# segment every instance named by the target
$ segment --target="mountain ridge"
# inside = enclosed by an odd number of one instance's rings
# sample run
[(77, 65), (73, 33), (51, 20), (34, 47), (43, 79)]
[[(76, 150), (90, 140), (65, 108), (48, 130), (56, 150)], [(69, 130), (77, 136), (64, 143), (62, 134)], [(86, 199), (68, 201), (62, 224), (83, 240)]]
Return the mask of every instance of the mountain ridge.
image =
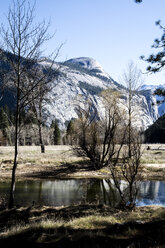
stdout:
[(163, 100), (163, 97), (159, 96), (155, 94), (154, 95), (155, 90), (159, 89), (160, 88), (165, 89), (165, 84), (153, 85), (154, 84), (150, 85), (142, 85), (140, 89), (143, 93), (144, 94), (148, 92), (148, 94), (156, 96), (155, 97), (156, 102), (152, 103), (156, 105), (157, 105), (158, 111), (158, 113), (159, 117), (160, 117), (165, 114), (165, 102), (163, 102), (159, 104), (158, 103), (158, 102)]
[[(54, 91), (54, 96), (56, 93), (56, 104), (61, 107), (55, 107), (55, 101), (52, 100), (52, 107), (47, 106), (52, 115), (59, 119), (63, 129), (66, 121), (68, 121), (73, 118), (77, 118), (74, 108), (75, 101), (77, 101), (85, 106), (86, 98), (90, 98), (94, 105), (98, 110), (100, 114), (103, 110), (103, 106), (102, 101), (99, 95), (100, 92), (109, 88), (114, 90), (118, 90), (121, 94), (121, 105), (125, 106), (124, 105), (128, 99), (128, 94), (127, 90), (123, 85), (119, 84), (108, 75), (101, 67), (101, 76), (98, 72), (98, 67), (99, 63), (93, 59), (86, 57), (82, 57), (78, 58), (75, 58), (68, 60), (61, 64), (61, 68), (62, 76), (60, 76), (57, 87)], [(145, 129), (153, 123), (158, 117), (157, 106), (152, 104), (156, 102), (156, 101), (154, 96), (150, 92), (146, 97), (145, 91), (142, 91), (134, 96), (134, 100), (138, 109), (140, 118), (136, 120), (138, 126)], [(92, 66), (90, 65), (92, 60)], [(96, 71), (94, 65), (96, 65)]]
[[(85, 107), (87, 99), (91, 99), (93, 107), (97, 109), (100, 116), (102, 116), (104, 109), (102, 99), (100, 96), (100, 92), (103, 90), (110, 89), (120, 91), (121, 97), (119, 104), (123, 109), (126, 105), (128, 100), (128, 92), (126, 88), (122, 85), (113, 80), (109, 74), (105, 72), (102, 66), (95, 60), (91, 58), (87, 57), (71, 58), (63, 63), (55, 62), (52, 69), (55, 70), (59, 69), (59, 74), (58, 79), (53, 80), (52, 83), (53, 86), (47, 97), (48, 97), (50, 104), (47, 103), (44, 107), (48, 116), (47, 123), (49, 126), (53, 119), (59, 119), (60, 129), (66, 129), (66, 123), (72, 119), (78, 117), (75, 111), (75, 107), (78, 103)], [(138, 112), (138, 118), (135, 118), (135, 124), (137, 127), (146, 129), (149, 126), (159, 117), (157, 109), (157, 105), (153, 105), (153, 102), (156, 103), (155, 97), (150, 90), (148, 91), (143, 90), (134, 95), (134, 103)], [(40, 65), (46, 68), (48, 66), (52, 63), (48, 60), (44, 62), (40, 62)], [(9, 102), (9, 98), (5, 101), (4, 97), (1, 92), (0, 99), (0, 106), (4, 102)]]

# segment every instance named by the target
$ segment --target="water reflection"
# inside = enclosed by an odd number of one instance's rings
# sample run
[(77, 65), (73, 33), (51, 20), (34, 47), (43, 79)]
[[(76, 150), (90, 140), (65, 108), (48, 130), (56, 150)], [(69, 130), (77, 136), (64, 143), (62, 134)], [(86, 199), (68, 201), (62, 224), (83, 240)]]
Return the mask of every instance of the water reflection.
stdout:
[[(90, 203), (104, 204), (108, 204), (112, 206), (116, 206), (120, 201), (120, 197), (115, 187), (110, 179), (101, 180), (97, 179), (71, 179), (69, 180), (47, 180), (21, 181), (16, 183), (15, 202), (16, 205), (29, 206), (34, 202), (38, 205), (44, 205), (55, 206), (79, 204)], [(161, 205), (165, 206), (165, 182), (155, 181), (147, 181), (139, 183), (139, 192), (137, 198), (137, 205), (141, 206), (154, 204), (155, 205)], [(6, 182), (0, 182), (0, 197), (2, 196), (8, 198), (10, 183)], [(124, 189), (126, 185), (124, 181), (122, 181), (120, 186)]]
[(165, 182), (163, 181), (149, 181), (145, 182), (141, 182), (139, 189), (139, 192), (137, 200), (137, 205), (143, 206), (146, 205), (160, 205), (165, 206)]

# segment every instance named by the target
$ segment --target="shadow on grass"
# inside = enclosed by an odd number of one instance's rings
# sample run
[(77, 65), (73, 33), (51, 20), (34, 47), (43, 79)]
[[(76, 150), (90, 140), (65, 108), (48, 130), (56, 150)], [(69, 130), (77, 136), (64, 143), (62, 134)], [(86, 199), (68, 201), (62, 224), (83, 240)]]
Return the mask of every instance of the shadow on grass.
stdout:
[(92, 171), (93, 169), (93, 167), (89, 160), (84, 160), (82, 161), (74, 162), (70, 163), (64, 162), (62, 163), (58, 166), (54, 166), (46, 167), (45, 170), (42, 170), (35, 172), (30, 173), (26, 176), (29, 177), (46, 178), (54, 177), (55, 178), (65, 177), (73, 173), (78, 172), (82, 172), (87, 171), (85, 172)]
[[(119, 247), (123, 248), (130, 247), (147, 247), (145, 248), (154, 247), (159, 247), (165, 244), (165, 231), (164, 222), (159, 221), (159, 222), (150, 223), (142, 224), (132, 223), (122, 224), (124, 225), (116, 224), (110, 227), (109, 225), (103, 229), (88, 230), (80, 229), (73, 229), (68, 227), (46, 228), (33, 228), (25, 230), (18, 234), (12, 235), (6, 238), (0, 238), (0, 247), (14, 247), (14, 244), (17, 248), (20, 247), (35, 247), (39, 248), (43, 247), (45, 248), (49, 247), (64, 248), (100, 248), (107, 247), (115, 248)], [(105, 221), (103, 224), (106, 225)]]
[(100, 205), (84, 204), (80, 205), (79, 205), (56, 208), (57, 207), (38, 207), (18, 208), (8, 209), (1, 211), (0, 212), (0, 232), (4, 232), (3, 231), (6, 227), (6, 225), (9, 229), (10, 227), (21, 223), (24, 225), (29, 224), (33, 224), (37, 222), (41, 222), (43, 220), (47, 219), (51, 219), (55, 221), (70, 221), (71, 219), (92, 215), (100, 215), (104, 213), (104, 215), (114, 214), (114, 210), (116, 212), (118, 211), (114, 209), (107, 206)]
[[(4, 226), (1, 225), (1, 234), (5, 229), (6, 227), (10, 229), (12, 227), (19, 224), (26, 227), (14, 232), (10, 232), (8, 236), (0, 236), (0, 247), (20, 247), (45, 248), (49, 247), (64, 248), (97, 248), (110, 247), (114, 248), (135, 247), (164, 247), (165, 241), (165, 220), (156, 220), (146, 223), (134, 221), (126, 222), (122, 224), (111, 224), (107, 221), (100, 218), (93, 222), (94, 228), (76, 228), (74, 225), (74, 221), (72, 224), (67, 221), (71, 220), (75, 220), (80, 217), (93, 215), (97, 216), (110, 216), (120, 210), (113, 209), (109, 207), (100, 205), (80, 205), (78, 206), (72, 206), (58, 209), (56, 208), (46, 208), (40, 209), (35, 208), (13, 209), (0, 212), (0, 224), (4, 223)], [(42, 221), (51, 220), (53, 224), (51, 225), (42, 225)], [(62, 224), (55, 224), (60, 220)]]

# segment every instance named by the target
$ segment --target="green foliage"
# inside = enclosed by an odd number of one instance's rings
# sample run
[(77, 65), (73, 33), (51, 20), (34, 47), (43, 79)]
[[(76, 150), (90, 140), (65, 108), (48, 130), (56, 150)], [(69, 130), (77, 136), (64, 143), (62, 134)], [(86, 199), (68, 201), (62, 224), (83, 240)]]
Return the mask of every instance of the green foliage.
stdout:
[(8, 113), (9, 115), (7, 106), (4, 107), (6, 108), (1, 107), (0, 110), (0, 129), (1, 129), (4, 136), (6, 137), (7, 135), (7, 129), (9, 126), (9, 122), (8, 117), (9, 119)]
[(160, 96), (165, 97), (165, 89), (161, 88), (159, 88), (154, 91), (154, 95), (156, 95)]
[(61, 141), (61, 132), (59, 128), (58, 122), (56, 119), (55, 121), (52, 121), (51, 127), (54, 129), (53, 133), (53, 137), (54, 145), (60, 145)]
[(141, 56), (141, 60), (142, 59), (150, 64), (147, 68), (147, 71), (150, 72), (155, 73), (160, 71), (165, 65), (165, 27), (163, 27), (160, 21), (160, 20), (155, 23), (157, 24), (162, 31), (163, 32), (161, 37), (159, 39), (155, 39), (154, 44), (153, 43), (152, 48), (155, 48), (159, 50), (157, 54), (152, 54), (147, 58), (144, 57), (146, 56)]
[(73, 135), (74, 131), (74, 121), (72, 120), (71, 119), (69, 123), (68, 124), (67, 129), (66, 133), (67, 131), (67, 137), (69, 135)]
[(75, 128), (75, 120), (70, 120), (67, 126), (66, 134), (67, 144), (72, 145), (74, 144)]
[[(160, 20), (159, 20), (155, 23), (162, 31), (162, 36), (158, 39), (157, 37), (154, 41), (154, 45), (153, 43), (152, 48), (160, 49), (159, 50), (157, 54), (152, 54), (147, 58), (146, 59), (144, 55), (140, 57), (142, 59), (150, 64), (147, 68), (147, 71), (150, 72), (155, 73), (160, 71), (165, 65), (165, 27), (162, 25)], [(144, 0), (135, 0), (136, 3), (140, 3)]]
[(12, 122), (13, 114), (9, 109), (7, 105), (5, 105), (4, 109), (2, 106), (0, 109), (0, 128), (4, 137), (5, 137), (8, 142), (8, 144), (11, 144), (11, 135), (9, 131), (9, 127), (12, 126)]
[(165, 115), (164, 115), (161, 117), (152, 125), (144, 132), (145, 138), (145, 142), (148, 143), (165, 143)]

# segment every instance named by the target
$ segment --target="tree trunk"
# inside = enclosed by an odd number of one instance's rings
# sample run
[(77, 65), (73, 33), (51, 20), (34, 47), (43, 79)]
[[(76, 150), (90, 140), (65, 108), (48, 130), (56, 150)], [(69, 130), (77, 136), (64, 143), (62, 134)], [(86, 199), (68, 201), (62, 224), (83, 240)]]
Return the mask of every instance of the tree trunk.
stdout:
[(128, 112), (129, 117), (127, 118), (129, 118), (128, 122), (129, 120), (128, 135), (128, 157), (131, 158), (131, 136), (132, 117), (131, 114), (132, 116), (132, 107), (131, 105), (132, 95), (131, 82), (129, 85), (129, 108), (128, 110), (129, 114)]
[(9, 204), (8, 207), (11, 208), (14, 206), (14, 200), (15, 184), (15, 178), (17, 166), (18, 150), (18, 141), (19, 125), (19, 102), (17, 98), (17, 104), (16, 115), (15, 132), (15, 143), (14, 156), (14, 160), (12, 172), (12, 176), (10, 192)]
[(19, 146), (15, 144), (15, 149), (14, 162), (12, 172), (12, 177), (11, 186), (10, 193), (9, 204), (8, 208), (9, 206), (9, 209), (13, 207), (14, 205), (14, 200), (15, 184), (15, 177), (17, 165), (18, 148), (18, 147)]
[(129, 122), (128, 135), (128, 157), (131, 158), (131, 113), (129, 108)]
[(41, 149), (41, 153), (45, 153), (45, 147), (43, 142), (42, 133), (42, 129), (40, 121), (38, 122), (39, 132), (39, 140)]

